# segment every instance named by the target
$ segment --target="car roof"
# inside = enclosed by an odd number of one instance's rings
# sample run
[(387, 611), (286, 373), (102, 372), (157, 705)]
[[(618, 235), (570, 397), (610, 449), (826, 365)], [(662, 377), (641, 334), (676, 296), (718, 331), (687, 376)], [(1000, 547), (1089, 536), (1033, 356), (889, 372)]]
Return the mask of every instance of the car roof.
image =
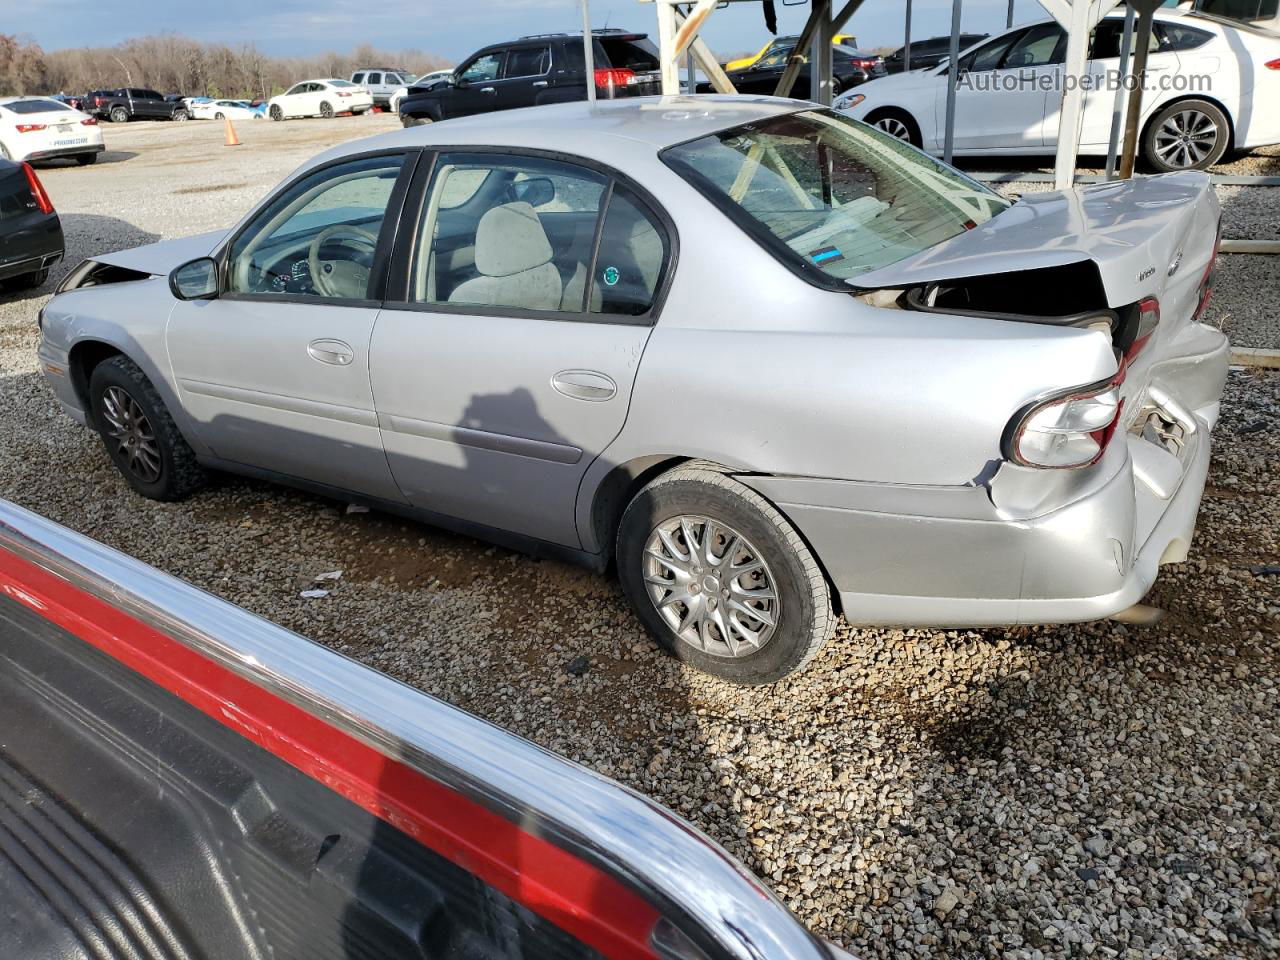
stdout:
[(597, 101), (595, 105), (580, 101), (493, 112), (414, 127), (339, 146), (324, 155), (326, 159), (393, 146), (471, 145), (543, 148), (549, 140), (575, 144), (574, 152), (591, 158), (597, 145), (601, 153), (617, 150), (618, 140), (645, 143), (657, 150), (732, 127), (804, 109), (806, 105), (794, 100), (762, 96), (701, 94), (695, 96), (639, 97)]

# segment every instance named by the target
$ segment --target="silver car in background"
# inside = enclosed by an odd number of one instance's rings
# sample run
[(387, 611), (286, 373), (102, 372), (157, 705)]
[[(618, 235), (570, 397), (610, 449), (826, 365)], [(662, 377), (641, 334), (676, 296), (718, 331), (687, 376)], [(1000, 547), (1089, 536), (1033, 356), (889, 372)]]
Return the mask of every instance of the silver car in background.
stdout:
[(305, 164), (231, 230), (97, 257), (75, 268), (42, 312), (41, 367), (69, 415), (95, 428), (129, 483), (144, 496), (175, 501), (198, 490), (210, 468), (269, 478), (408, 515), (519, 548), (616, 570), (640, 618), (666, 648), (699, 668), (739, 683), (772, 682), (806, 665), (832, 633), (837, 612), (853, 624), (994, 625), (1090, 620), (1121, 613), (1144, 597), (1161, 564), (1185, 559), (1194, 529), (1227, 362), (1226, 338), (1201, 322), (1216, 253), (1220, 211), (1205, 175), (1186, 173), (1007, 200), (901, 141), (814, 105), (766, 98), (702, 96), (567, 104), (452, 121), (341, 145)]

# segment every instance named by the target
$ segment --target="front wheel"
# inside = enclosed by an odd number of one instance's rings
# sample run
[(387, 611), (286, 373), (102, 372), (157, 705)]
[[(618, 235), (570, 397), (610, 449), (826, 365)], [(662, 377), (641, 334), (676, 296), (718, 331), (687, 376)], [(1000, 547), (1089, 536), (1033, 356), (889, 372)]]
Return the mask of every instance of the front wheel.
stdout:
[(917, 147), (922, 146), (922, 138), (918, 126), (910, 115), (901, 110), (891, 109), (887, 109), (874, 112), (867, 117), (866, 122), (872, 126), (893, 137)]
[(124, 355), (117, 355), (95, 366), (90, 378), (89, 395), (92, 418), (112, 461), (135, 491), (148, 498), (161, 501), (181, 500), (198, 490), (206, 481), (205, 473), (165, 407), (159, 394), (140, 368)]
[(706, 465), (691, 464), (662, 475), (642, 489), (625, 510), (618, 532), (617, 558), (620, 580), (637, 614), (660, 645), (680, 659), (722, 679), (741, 684), (763, 684), (777, 681), (801, 669), (815, 656), (835, 628), (828, 584), (811, 552), (792, 526), (771, 504), (748, 487)]
[(176, 122), (186, 122), (189, 118), (189, 114), (187, 110), (183, 109), (176, 110), (171, 118)]
[(1143, 154), (1148, 163), (1158, 172), (1172, 172), (1182, 170), (1203, 170), (1217, 163), (1226, 152), (1230, 144), (1230, 126), (1226, 116), (1216, 105), (1203, 100), (1186, 100), (1171, 104), (1156, 114), (1148, 125), (1143, 141)]
[(109, 116), (112, 123), (124, 123), (128, 121), (129, 117), (128, 111), (122, 107), (115, 107), (110, 111)]
[(334, 110), (332, 106), (329, 102), (325, 101), (320, 104), (320, 117), (326, 119), (332, 119), (334, 116)]
[(269, 109), (269, 114), (272, 121), (284, 121), (284, 115), (282, 109), (279, 105), (272, 105)]
[(220, 121), (224, 120), (225, 116), (222, 112), (217, 112), (215, 115), (215, 120)]

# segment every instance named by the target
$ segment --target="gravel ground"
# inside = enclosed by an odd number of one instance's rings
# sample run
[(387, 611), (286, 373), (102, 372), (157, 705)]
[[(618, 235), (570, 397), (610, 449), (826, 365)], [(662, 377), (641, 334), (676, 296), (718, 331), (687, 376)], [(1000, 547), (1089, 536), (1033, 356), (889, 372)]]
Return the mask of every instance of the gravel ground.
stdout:
[[(349, 514), (332, 501), (229, 477), (184, 504), (157, 504), (132, 495), (91, 434), (61, 416), (36, 369), (34, 315), (42, 294), (0, 300), (0, 494), (630, 784), (680, 812), (718, 839), (769, 882), (806, 924), (863, 957), (1275, 957), (1280, 938), (1280, 576), (1254, 576), (1251, 566), (1280, 562), (1280, 375), (1237, 371), (1230, 376), (1199, 532), (1190, 562), (1167, 567), (1148, 601), (1170, 611), (1162, 624), (1142, 630), (1109, 623), (1002, 631), (855, 630), (845, 626), (806, 673), (766, 689), (738, 689), (695, 673), (657, 653), (610, 580), (373, 513)], [(43, 175), (68, 224), (71, 263), (88, 252), (229, 223), (295, 163), (327, 143), (388, 124), (387, 120), (341, 120), (241, 127), (246, 146), (226, 151), (198, 125), (107, 128), (115, 162), (96, 169), (50, 169)], [(326, 599), (299, 598), (317, 573), (344, 571)]]

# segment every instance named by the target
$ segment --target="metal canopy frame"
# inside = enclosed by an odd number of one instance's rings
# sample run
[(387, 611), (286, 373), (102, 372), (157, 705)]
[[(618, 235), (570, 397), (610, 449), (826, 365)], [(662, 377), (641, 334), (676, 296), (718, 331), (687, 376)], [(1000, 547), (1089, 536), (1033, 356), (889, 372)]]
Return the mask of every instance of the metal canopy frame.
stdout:
[[(1141, 77), (1145, 68), (1154, 13), (1163, 0), (1037, 0), (1067, 34), (1067, 48), (1063, 66), (1064, 78), (1082, 78), (1088, 66), (1089, 39), (1100, 20), (1122, 3), (1129, 3), (1122, 47), (1121, 75)], [(662, 88), (664, 96), (680, 93), (679, 62), (687, 54), (706, 74), (715, 90), (721, 93), (737, 93), (730, 79), (698, 33), (715, 8), (734, 2), (759, 2), (755, 0), (638, 0), (656, 5)], [(809, 99), (828, 106), (833, 100), (831, 40), (866, 0), (845, 0), (837, 9), (831, 0), (811, 0), (812, 8), (790, 60), (773, 94), (790, 97), (808, 51), (812, 64)], [(1060, 190), (1073, 186), (1083, 118), (1084, 90), (1079, 82), (1063, 82), (1054, 185)], [(1125, 116), (1120, 177), (1132, 177), (1142, 94), (1142, 83), (1131, 81), (1126, 105), (1120, 91), (1116, 93), (1107, 165), (1108, 177), (1115, 171), (1119, 130)], [(944, 158), (950, 161), (954, 136), (954, 106), (962, 0), (953, 0), (951, 50)], [(905, 41), (910, 44), (912, 6), (906, 0)], [(1009, 1), (1007, 23), (1012, 26), (1013, 2)], [(1132, 73), (1128, 70), (1130, 49), (1134, 50)], [(690, 63), (689, 78), (692, 91), (693, 69)]]

